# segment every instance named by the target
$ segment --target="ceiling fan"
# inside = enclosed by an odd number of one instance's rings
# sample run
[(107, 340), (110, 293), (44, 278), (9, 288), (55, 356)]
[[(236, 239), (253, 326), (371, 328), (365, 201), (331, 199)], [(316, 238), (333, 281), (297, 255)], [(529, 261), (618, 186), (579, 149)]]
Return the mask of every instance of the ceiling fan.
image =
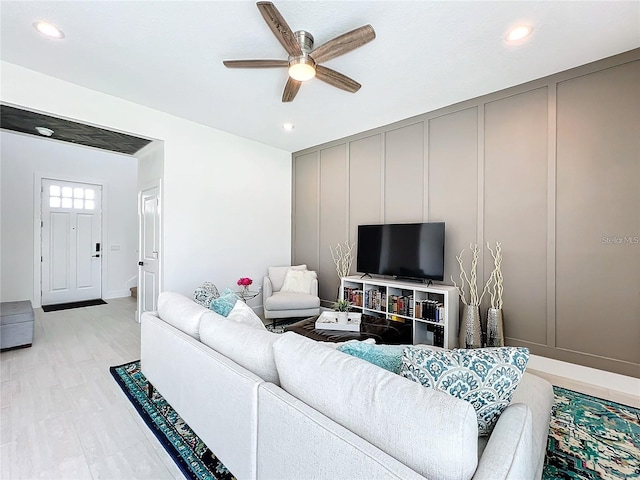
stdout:
[(222, 63), (229, 68), (288, 68), (289, 77), (285, 86), (281, 102), (292, 102), (303, 82), (315, 77), (331, 85), (351, 93), (357, 92), (361, 87), (359, 83), (344, 75), (320, 64), (357, 48), (369, 42), (375, 38), (375, 31), (371, 25), (366, 25), (358, 28), (334, 38), (314, 49), (313, 45), (314, 41), (312, 34), (304, 30), (293, 32), (273, 3), (262, 1), (257, 3), (257, 7), (271, 30), (289, 55), (287, 60), (262, 59), (240, 60), (226, 60)]

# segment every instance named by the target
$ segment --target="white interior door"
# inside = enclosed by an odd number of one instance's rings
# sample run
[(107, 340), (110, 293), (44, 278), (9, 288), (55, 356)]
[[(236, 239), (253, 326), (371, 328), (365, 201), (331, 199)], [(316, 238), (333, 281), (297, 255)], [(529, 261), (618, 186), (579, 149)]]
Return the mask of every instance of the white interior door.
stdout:
[(42, 178), (41, 224), (41, 300), (43, 305), (63, 303), (101, 298), (101, 210), (102, 186)]
[(160, 286), (159, 282), (160, 258), (160, 210), (159, 187), (153, 186), (140, 192), (139, 197), (140, 227), (139, 244), (138, 307), (138, 321), (141, 314), (147, 311), (155, 311), (157, 307), (157, 300)]

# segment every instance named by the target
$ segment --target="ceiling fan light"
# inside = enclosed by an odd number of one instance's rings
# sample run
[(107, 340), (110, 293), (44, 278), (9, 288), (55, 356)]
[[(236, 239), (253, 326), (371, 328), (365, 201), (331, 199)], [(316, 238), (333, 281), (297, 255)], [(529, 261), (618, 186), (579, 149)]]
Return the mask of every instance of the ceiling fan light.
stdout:
[(308, 57), (302, 56), (297, 58), (292, 59), (289, 64), (288, 75), (293, 79), (302, 82), (312, 79), (316, 74), (315, 65), (312, 59)]

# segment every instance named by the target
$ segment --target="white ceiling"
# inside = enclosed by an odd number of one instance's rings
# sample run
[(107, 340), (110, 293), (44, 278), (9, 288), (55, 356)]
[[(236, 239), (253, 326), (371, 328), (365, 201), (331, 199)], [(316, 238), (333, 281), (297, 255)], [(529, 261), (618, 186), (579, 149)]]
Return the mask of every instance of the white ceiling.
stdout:
[[(3, 60), (291, 152), (330, 141), (640, 47), (640, 1), (361, 1), (274, 1), (293, 31), (304, 29), (312, 33), (317, 46), (340, 34), (366, 24), (374, 26), (377, 39), (325, 65), (349, 76), (364, 85), (353, 95), (314, 79), (303, 85), (292, 104), (280, 103), (287, 69), (227, 69), (221, 64), (223, 59), (288, 58), (252, 1), (1, 1), (1, 56)], [(503, 37), (510, 27), (523, 22), (534, 27), (533, 35), (520, 45), (507, 45)], [(48, 40), (31, 27), (36, 20), (48, 20), (65, 31), (65, 40)], [(284, 121), (296, 124), (291, 133), (282, 129)]]

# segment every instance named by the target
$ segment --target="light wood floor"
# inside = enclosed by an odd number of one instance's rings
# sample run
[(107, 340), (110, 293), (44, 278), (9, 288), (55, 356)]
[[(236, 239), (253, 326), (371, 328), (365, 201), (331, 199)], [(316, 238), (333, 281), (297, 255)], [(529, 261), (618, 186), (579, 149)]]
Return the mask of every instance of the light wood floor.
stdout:
[(140, 325), (133, 320), (136, 306), (133, 298), (109, 299), (107, 305), (45, 313), (40, 309), (35, 309), (35, 330), (33, 347), (0, 353), (1, 403), (0, 431), (1, 449), (0, 479), (36, 479), (41, 478), (64, 479), (184, 479), (182, 474), (132, 406), (109, 372), (109, 367), (140, 358)]

